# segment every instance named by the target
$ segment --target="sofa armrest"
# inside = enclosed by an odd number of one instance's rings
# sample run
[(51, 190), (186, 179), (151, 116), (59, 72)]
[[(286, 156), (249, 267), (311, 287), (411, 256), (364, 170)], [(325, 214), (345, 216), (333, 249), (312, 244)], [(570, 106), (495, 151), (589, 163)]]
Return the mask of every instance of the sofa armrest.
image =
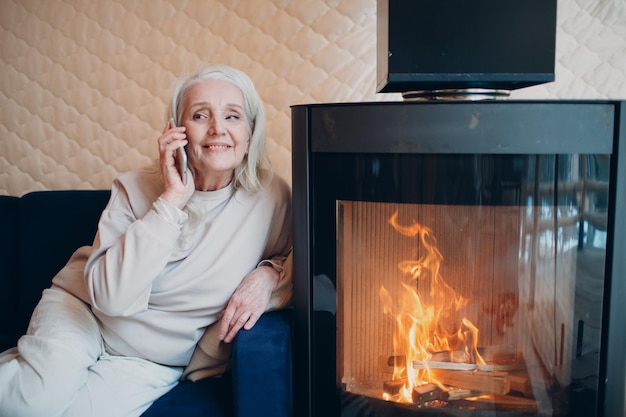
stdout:
[(188, 380), (182, 381), (169, 392), (159, 399), (144, 413), (141, 417), (168, 417), (174, 415), (184, 415), (189, 417), (212, 416), (228, 416), (243, 417), (291, 417), (293, 413), (292, 408), (292, 373), (291, 332), (292, 310), (277, 310), (264, 313), (251, 330), (240, 330), (233, 344), (233, 351), (231, 361), (231, 370), (222, 377), (207, 378), (194, 382)]
[(32, 312), (41, 297), (42, 291), (50, 286), (54, 276), (65, 264), (75, 250), (84, 245), (92, 245), (100, 216), (110, 196), (110, 190), (55, 190), (53, 191), (35, 191), (21, 197), (19, 208), (19, 242), (18, 247), (19, 277), (19, 305), (17, 313), (22, 335), (26, 330)]
[(18, 308), (18, 301), (17, 297), (19, 281), (18, 262), (18, 212), (19, 198), (12, 196), (0, 196), (0, 263), (1, 267), (0, 278), (0, 352), (14, 346), (17, 339), (22, 330), (15, 318), (15, 313)]
[(256, 417), (260, 416), (283, 417), (290, 417), (293, 413), (292, 380), (292, 352), (291, 343), (292, 309), (265, 312), (259, 319), (253, 328), (249, 330), (241, 330), (233, 343), (232, 366), (232, 374), (235, 417)]

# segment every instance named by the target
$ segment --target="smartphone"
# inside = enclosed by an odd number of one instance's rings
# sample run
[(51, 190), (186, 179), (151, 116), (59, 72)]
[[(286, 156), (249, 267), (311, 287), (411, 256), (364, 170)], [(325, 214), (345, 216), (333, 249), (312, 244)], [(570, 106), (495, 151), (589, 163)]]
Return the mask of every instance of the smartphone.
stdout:
[[(181, 147), (176, 150), (176, 165), (184, 185), (187, 185), (188, 179), (188, 161), (186, 153), (184, 147)], [(173, 118), (170, 118), (172, 127), (177, 126)]]

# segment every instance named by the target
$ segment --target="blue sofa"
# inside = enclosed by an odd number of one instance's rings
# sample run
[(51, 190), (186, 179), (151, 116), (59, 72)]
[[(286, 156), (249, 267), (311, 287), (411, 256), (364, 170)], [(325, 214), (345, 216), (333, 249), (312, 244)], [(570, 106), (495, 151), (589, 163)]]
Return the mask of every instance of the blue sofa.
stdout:
[[(0, 261), (3, 266), (0, 278), (0, 352), (15, 346), (18, 338), (25, 332), (32, 312), (44, 289), (50, 286), (52, 277), (60, 270), (78, 247), (91, 244), (95, 234), (99, 217), (110, 196), (109, 190), (73, 190), (69, 191), (34, 191), (21, 197), (0, 196)], [(183, 382), (158, 401), (144, 415), (148, 417), (172, 416), (201, 417), (205, 416), (218, 417), (286, 417), (292, 415), (291, 310), (283, 310), (265, 313), (251, 330), (240, 332), (234, 342), (231, 370), (221, 378), (210, 378), (195, 383)]]

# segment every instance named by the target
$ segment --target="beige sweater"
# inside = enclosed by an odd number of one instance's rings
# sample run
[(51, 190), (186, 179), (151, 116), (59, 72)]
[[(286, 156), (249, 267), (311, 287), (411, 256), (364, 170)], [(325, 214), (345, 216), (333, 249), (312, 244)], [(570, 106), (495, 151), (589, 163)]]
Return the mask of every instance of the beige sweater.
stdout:
[[(206, 210), (202, 220), (185, 239), (181, 237), (183, 225), (191, 220), (187, 214), (158, 198), (162, 189), (161, 174), (152, 168), (121, 175), (113, 184), (111, 198), (101, 217), (93, 246), (80, 248), (54, 279), (53, 284), (63, 288), (89, 304), (98, 320), (107, 349), (114, 354), (139, 357), (170, 366), (186, 366), (196, 345), (207, 327), (215, 322), (232, 294), (245, 276), (264, 260), (269, 260), (280, 269), (290, 252), (292, 244), (291, 225), (291, 199), (289, 186), (275, 174), (259, 193), (226, 188), (211, 192), (195, 192), (192, 198)], [(290, 295), (291, 276), (287, 273), (273, 297), (273, 303), (283, 306)]]

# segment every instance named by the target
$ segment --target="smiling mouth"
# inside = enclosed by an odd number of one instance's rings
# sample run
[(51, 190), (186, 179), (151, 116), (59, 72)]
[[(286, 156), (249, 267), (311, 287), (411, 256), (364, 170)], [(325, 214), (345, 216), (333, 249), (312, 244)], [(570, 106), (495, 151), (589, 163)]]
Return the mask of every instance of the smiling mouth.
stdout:
[(211, 150), (225, 150), (230, 148), (230, 146), (226, 145), (205, 145), (204, 148)]

